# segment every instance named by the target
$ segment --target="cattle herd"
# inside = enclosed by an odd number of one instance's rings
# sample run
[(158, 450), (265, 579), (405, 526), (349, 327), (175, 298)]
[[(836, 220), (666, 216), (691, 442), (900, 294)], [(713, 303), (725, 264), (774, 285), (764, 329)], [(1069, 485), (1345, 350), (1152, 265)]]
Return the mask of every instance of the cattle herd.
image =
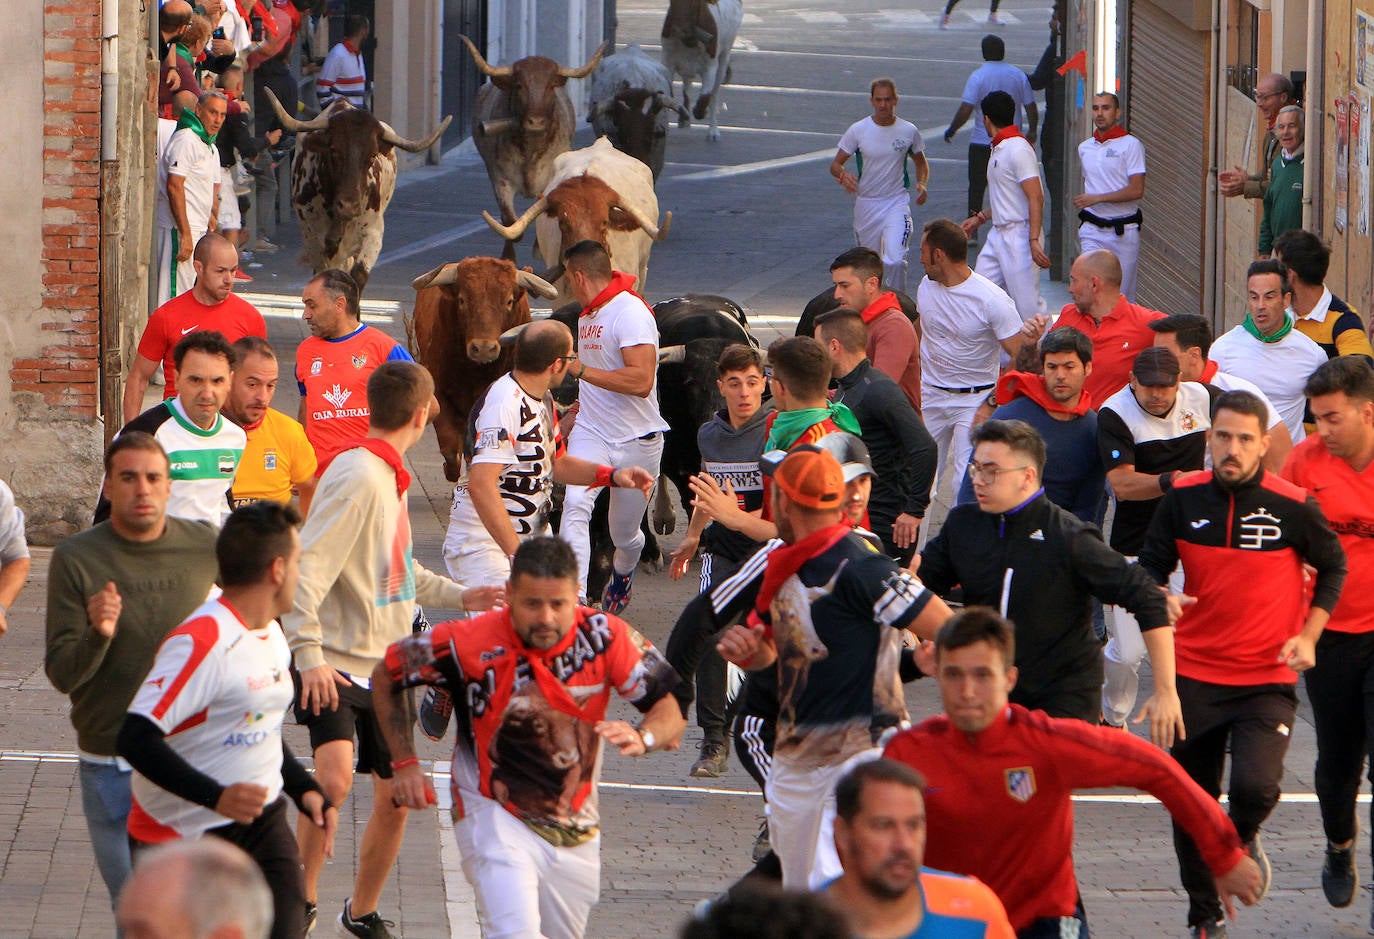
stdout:
[[(742, 0), (670, 0), (662, 30), (662, 63), (633, 43), (607, 57), (605, 44), (584, 64), (572, 69), (544, 56), (530, 56), (506, 65), (491, 65), (467, 36), (462, 38), (479, 70), (489, 79), (477, 92), (470, 134), (487, 170), (501, 219), (482, 212), (489, 226), (506, 241), (501, 258), (476, 257), (445, 264), (416, 278), (414, 315), (405, 323), (412, 353), (434, 373), (443, 409), (436, 430), (447, 478), (456, 481), (468, 414), (481, 389), (510, 368), (510, 351), (501, 342), (502, 334), (530, 320), (530, 292), (552, 303), (556, 315), (575, 327), (577, 310), (560, 261), (563, 248), (589, 238), (605, 245), (616, 269), (635, 275), (643, 292), (651, 246), (668, 235), (672, 213), (660, 214), (654, 185), (663, 168), (669, 122), (688, 127), (693, 118), (708, 121), (708, 139), (719, 139), (720, 86), (729, 80), (731, 51), (743, 18)], [(314, 271), (342, 268), (364, 287), (381, 250), (385, 211), (396, 187), (396, 148), (415, 153), (430, 149), (449, 125), (448, 117), (423, 140), (404, 139), (385, 123), (340, 99), (308, 122), (289, 116), (269, 90), (268, 95), (284, 128), (297, 136), (290, 201), (302, 227), (303, 261)], [(741, 308), (723, 297), (691, 296), (664, 301), (656, 306), (661, 343), (660, 386), (688, 390), (661, 403), (666, 421), (689, 432), (668, 435), (663, 460), (664, 476), (687, 502), (686, 478), (699, 466), (695, 430), (720, 404), (714, 381), (714, 361), (727, 343), (755, 343)], [(573, 150), (576, 117), (566, 82), (590, 77), (587, 119), (597, 137), (589, 147)], [(516, 268), (516, 245), (532, 224), (542, 276)], [(672, 532), (673, 514), (662, 486), (653, 526), (661, 533)], [(534, 200), (523, 213), (516, 214), (515, 197)], [(651, 531), (647, 559), (660, 558)], [(674, 96), (673, 82), (681, 78), (681, 102)], [(700, 86), (694, 104), (689, 89), (694, 80)]]

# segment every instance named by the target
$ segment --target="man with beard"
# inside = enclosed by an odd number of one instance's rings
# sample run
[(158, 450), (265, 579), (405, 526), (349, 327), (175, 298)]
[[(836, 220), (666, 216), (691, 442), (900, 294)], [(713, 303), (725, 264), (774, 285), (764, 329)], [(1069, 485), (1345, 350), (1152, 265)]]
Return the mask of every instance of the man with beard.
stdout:
[[(1248, 392), (1228, 392), (1217, 401), (1209, 443), (1213, 470), (1182, 479), (1164, 495), (1148, 531), (1139, 564), (1162, 585), (1181, 558), (1191, 603), (1176, 624), (1177, 690), (1188, 735), (1171, 749), (1182, 768), (1214, 798), (1219, 796), (1228, 749), (1231, 754), (1230, 813), (1240, 837), (1263, 873), (1261, 896), (1268, 887), (1271, 871), (1259, 839), (1259, 827), (1277, 803), (1284, 762), (1296, 713), (1296, 675), (1314, 667), (1317, 644), (1341, 594), (1346, 572), (1345, 554), (1315, 500), (1302, 489), (1263, 470), (1262, 461), (1269, 444), (1264, 403)], [(1188, 924), (1195, 937), (1225, 936), (1222, 903), (1194, 838), (1175, 827), (1175, 841), (1182, 881), (1190, 899)], [(1304, 565), (1316, 571), (1309, 585)]]
[(237, 362), (224, 413), (245, 431), (248, 440), (234, 478), (231, 499), (235, 507), (255, 501), (289, 502), (294, 493), (299, 495), (302, 515), (306, 514), (316, 486), (316, 457), (302, 427), (295, 419), (270, 407), (279, 378), (278, 360), (270, 344), (258, 336), (246, 336), (233, 344)]

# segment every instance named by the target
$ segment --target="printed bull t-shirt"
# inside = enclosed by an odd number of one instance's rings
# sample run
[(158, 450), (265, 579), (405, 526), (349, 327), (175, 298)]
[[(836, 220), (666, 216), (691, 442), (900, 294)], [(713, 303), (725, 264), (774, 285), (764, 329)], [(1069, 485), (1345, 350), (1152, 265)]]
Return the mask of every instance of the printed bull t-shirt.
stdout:
[(311, 336), (300, 344), (297, 354), (296, 379), (304, 404), (304, 425), (307, 437), (314, 448), (321, 474), (336, 454), (346, 445), (368, 434), (369, 420), (366, 386), (370, 374), (384, 361), (396, 360), (413, 361), (412, 357), (400, 344), (380, 330), (367, 325), (361, 325), (346, 336), (330, 339)]
[(647, 712), (679, 682), (677, 674), (647, 640), (618, 617), (581, 607), (568, 634), (550, 650), (528, 650), (517, 636), (506, 607), (470, 619), (446, 622), (389, 646), (383, 662), (395, 686), (435, 685), (451, 692), (458, 728), (452, 763), (451, 787), (455, 814), (465, 815), (464, 800), (478, 796), (492, 799), (554, 846), (574, 846), (595, 838), (599, 821), (597, 786), (603, 747), (593, 725), (605, 717), (612, 688), (640, 712)]

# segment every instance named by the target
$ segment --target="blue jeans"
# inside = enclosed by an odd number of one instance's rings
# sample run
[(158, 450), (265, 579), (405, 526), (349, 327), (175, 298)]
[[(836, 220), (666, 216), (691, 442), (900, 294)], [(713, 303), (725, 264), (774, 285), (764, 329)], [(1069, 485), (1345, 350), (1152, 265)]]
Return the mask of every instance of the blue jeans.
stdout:
[(93, 763), (82, 760), (79, 764), (83, 810), (99, 870), (110, 894), (113, 907), (125, 882), (131, 871), (131, 863), (127, 822), (131, 807), (131, 772), (122, 770), (118, 766)]

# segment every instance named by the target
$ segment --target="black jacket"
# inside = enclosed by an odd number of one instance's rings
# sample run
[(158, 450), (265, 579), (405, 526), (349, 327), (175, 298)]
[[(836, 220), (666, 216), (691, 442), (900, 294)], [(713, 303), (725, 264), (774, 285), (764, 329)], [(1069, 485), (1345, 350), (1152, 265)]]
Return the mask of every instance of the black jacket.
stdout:
[(1143, 631), (1168, 625), (1165, 597), (1145, 571), (1105, 544), (1099, 529), (1050, 502), (1041, 490), (1019, 508), (1004, 514), (984, 513), (976, 504), (953, 508), (940, 532), (923, 550), (917, 576), (933, 591), (944, 596), (956, 585), (962, 585), (965, 604), (991, 606), (1013, 621), (1016, 634), (1015, 663), (1020, 673), (1011, 701), (1058, 716), (1098, 722), (1103, 671), (1101, 645), (1093, 633), (1091, 598), (1123, 606), (1137, 617)]

